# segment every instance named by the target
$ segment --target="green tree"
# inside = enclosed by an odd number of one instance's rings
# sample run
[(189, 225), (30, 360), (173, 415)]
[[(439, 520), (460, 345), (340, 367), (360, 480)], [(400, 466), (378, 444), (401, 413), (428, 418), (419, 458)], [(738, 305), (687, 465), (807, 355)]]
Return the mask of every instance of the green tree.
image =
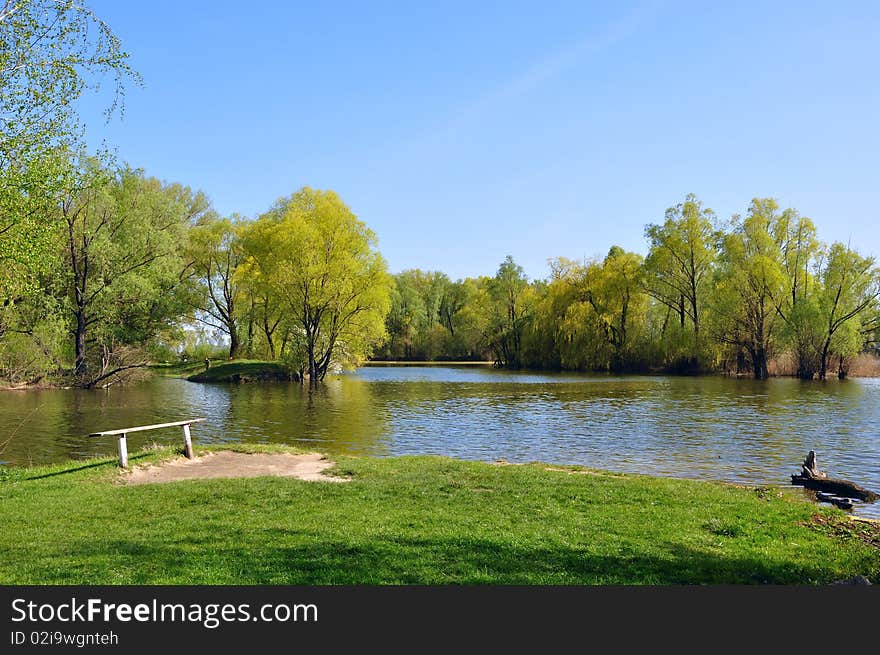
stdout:
[(251, 243), (251, 250), (256, 252), (253, 261), (298, 331), (298, 339), (302, 342), (303, 363), (312, 384), (323, 379), (332, 363), (353, 363), (367, 356), (385, 335), (384, 321), (390, 306), (391, 279), (384, 260), (375, 248), (376, 235), (359, 220), (334, 192), (315, 190), (306, 187), (275, 205), (283, 211), (272, 211), (257, 221), (264, 224), (262, 243)]
[(710, 291), (708, 284), (716, 256), (717, 231), (714, 225), (716, 216), (710, 209), (704, 208), (695, 195), (689, 194), (684, 202), (666, 210), (666, 220), (662, 225), (650, 224), (644, 230), (650, 244), (650, 250), (645, 262), (645, 288), (652, 297), (677, 315), (681, 329), (685, 328), (686, 320), (691, 327), (693, 341), (690, 351), (690, 367), (695, 368), (702, 353), (701, 328), (706, 296)]
[(647, 303), (643, 291), (643, 258), (635, 253), (627, 252), (618, 246), (613, 246), (601, 265), (595, 264), (587, 269), (585, 278), (586, 288), (586, 299), (594, 311), (598, 319), (600, 328), (612, 350), (612, 356), (608, 367), (613, 371), (620, 371), (628, 367), (628, 360), (633, 353), (634, 332), (637, 328), (640, 316), (646, 311)]
[(467, 278), (461, 282), (462, 293), (465, 298), (464, 304), (455, 315), (454, 320), (455, 343), (466, 359), (485, 360), (496, 355), (492, 346), (493, 330), (494, 303), (489, 290), (493, 280), (487, 276), (482, 276), (477, 278)]
[[(871, 313), (877, 311), (877, 302), (880, 295), (880, 273), (873, 257), (864, 257), (841, 243), (834, 243), (829, 249), (826, 263), (821, 274), (822, 288), (819, 304), (820, 320), (822, 331), (819, 378), (826, 379), (830, 354), (836, 352), (842, 361), (848, 356), (857, 353), (863, 345), (865, 338), (861, 320), (865, 318), (865, 325), (870, 326)], [(845, 376), (845, 367), (841, 365), (838, 370)]]
[(715, 334), (722, 342), (745, 350), (751, 359), (752, 371), (756, 380), (769, 378), (768, 360), (777, 340), (780, 320), (775, 300), (783, 295), (786, 284), (783, 260), (779, 245), (772, 232), (779, 215), (777, 201), (767, 198), (757, 198), (752, 201), (745, 217), (735, 215), (732, 220), (732, 230), (723, 237), (714, 295), (714, 310), (718, 318)]
[(242, 313), (243, 293), (236, 273), (244, 258), (242, 245), (239, 237), (241, 221), (209, 215), (190, 231), (188, 251), (193, 270), (202, 291), (196, 304), (198, 320), (226, 334), (229, 339), (229, 358), (238, 358), (240, 347), (240, 321)]
[(391, 358), (414, 359), (414, 346), (419, 340), (427, 312), (421, 295), (418, 288), (412, 284), (412, 277), (407, 270), (394, 276), (394, 283), (391, 293), (391, 301), (390, 310), (386, 320), (386, 325), (389, 336), (388, 347)]
[(532, 316), (535, 303), (535, 295), (522, 268), (514, 262), (511, 256), (507, 256), (500, 266), (494, 278), (489, 282), (488, 291), (493, 303), (490, 344), (495, 353), (497, 364), (510, 368), (518, 368), (522, 367), (523, 343), (523, 336)]
[[(273, 237), (273, 233), (283, 215), (267, 213), (260, 220), (252, 222), (242, 222), (237, 225), (237, 239), (240, 244), (242, 260), (238, 264), (232, 283), (246, 295), (249, 306), (249, 319), (257, 323), (265, 343), (264, 354), (274, 360), (283, 356), (294, 335), (290, 321), (286, 321), (283, 299), (275, 293), (272, 282), (263, 272), (271, 265), (271, 260), (274, 255), (266, 247)], [(248, 346), (253, 349), (253, 335)]]
[(778, 216), (771, 229), (775, 241), (778, 245), (784, 274), (782, 293), (774, 299), (777, 311), (785, 323), (782, 335), (785, 343), (795, 357), (798, 378), (811, 380), (819, 368), (819, 359), (821, 330), (817, 294), (819, 285), (815, 279), (815, 274), (823, 248), (816, 235), (816, 229), (812, 221), (792, 209), (787, 209)]
[(73, 373), (81, 386), (96, 386), (121, 371), (144, 362), (132, 363), (130, 353), (186, 312), (189, 291), (183, 255), (189, 226), (207, 208), (205, 197), (179, 185), (166, 185), (129, 167), (116, 170), (103, 168), (94, 160), (87, 160), (80, 168), (73, 184), (61, 203), (57, 235), (59, 254), (64, 266), (50, 281), (70, 319), (74, 343)]
[(51, 210), (58, 204), (71, 165), (67, 153), (77, 150), (83, 131), (76, 112), (76, 101), (86, 90), (96, 89), (103, 78), (112, 77), (113, 96), (107, 111), (108, 117), (121, 107), (127, 81), (141, 81), (128, 65), (128, 57), (110, 28), (84, 4), (70, 0), (7, 0), (0, 4), (0, 307), (8, 310), (38, 290), (37, 278), (51, 265), (50, 220), (58, 215)]

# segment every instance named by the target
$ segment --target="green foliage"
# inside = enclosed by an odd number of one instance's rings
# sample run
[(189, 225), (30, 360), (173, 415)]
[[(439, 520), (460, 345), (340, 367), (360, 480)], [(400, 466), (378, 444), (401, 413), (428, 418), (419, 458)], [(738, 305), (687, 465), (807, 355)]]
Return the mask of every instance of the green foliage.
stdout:
[(234, 358), (239, 355), (240, 343), (240, 326), (245, 306), (242, 276), (237, 275), (238, 268), (243, 264), (245, 258), (240, 236), (245, 227), (240, 218), (224, 219), (211, 213), (204, 216), (189, 232), (187, 255), (199, 285), (193, 304), (198, 313), (196, 317), (201, 322), (226, 334), (229, 339), (229, 357)]
[(513, 261), (512, 256), (507, 256), (499, 267), (495, 277), (489, 281), (487, 290), (491, 301), (487, 334), (488, 344), (495, 354), (495, 359), (498, 364), (510, 368), (519, 368), (523, 365), (524, 345), (524, 336), (532, 320), (538, 293), (525, 276), (523, 269)]
[(718, 269), (716, 275), (713, 309), (717, 318), (716, 335), (722, 342), (746, 351), (751, 359), (753, 375), (758, 379), (769, 378), (768, 361), (777, 346), (781, 321), (775, 301), (784, 294), (786, 286), (785, 266), (779, 241), (774, 237), (779, 225), (792, 210), (786, 210), (781, 216), (776, 201), (769, 198), (757, 198), (752, 201), (745, 217), (735, 215), (732, 220), (732, 230), (723, 236)]
[[(666, 330), (671, 329), (664, 355), (668, 365), (683, 365), (691, 370), (703, 368), (708, 358), (707, 344), (700, 331), (706, 311), (707, 299), (711, 291), (710, 278), (717, 255), (718, 231), (715, 226), (715, 214), (690, 193), (683, 202), (667, 210), (665, 222), (661, 225), (651, 224), (644, 229), (650, 248), (645, 264), (644, 286), (647, 292), (666, 309), (667, 315), (663, 322), (662, 337), (666, 337)], [(677, 317), (677, 329), (675, 321), (670, 322), (670, 313)]]
[(306, 370), (312, 383), (321, 380), (331, 366), (351, 366), (364, 359), (385, 336), (384, 322), (390, 307), (391, 278), (384, 260), (375, 248), (376, 235), (355, 216), (334, 192), (304, 188), (288, 198), (281, 200), (249, 230), (245, 243), (248, 275), (260, 280), (260, 284), (281, 308), (288, 328), (289, 342), (300, 359), (298, 369)]
[(206, 208), (207, 202), (203, 196), (179, 185), (169, 185), (129, 168), (115, 169), (103, 167), (93, 160), (86, 160), (78, 170), (76, 178), (61, 203), (56, 242), (64, 267), (49, 282), (70, 321), (75, 338), (74, 372), (87, 387), (96, 384), (116, 368), (127, 368), (138, 355), (139, 346), (171, 326), (188, 311), (187, 301), (192, 292), (182, 272), (185, 266), (184, 254), (190, 225)]
[(191, 224), (206, 209), (205, 197), (177, 184), (164, 184), (138, 170), (111, 167), (95, 159), (85, 158), (67, 170), (47, 231), (40, 234), (46, 247), (33, 254), (45, 264), (31, 269), (35, 291), (4, 303), (0, 341), (7, 378), (40, 377), (48, 373), (59, 374), (72, 373), (75, 385), (90, 386), (109, 383), (115, 375), (145, 362), (151, 345), (174, 338), (179, 331), (179, 320), (188, 313), (193, 287), (187, 276), (184, 254)]
[(80, 135), (80, 127), (74, 104), (86, 89), (97, 89), (101, 76), (112, 76), (114, 95), (107, 114), (120, 108), (127, 80), (140, 81), (128, 64), (128, 56), (109, 27), (85, 5), (71, 0), (17, 0), (0, 7), (0, 169), (30, 162), (33, 156), (59, 146), (72, 147)]
[[(139, 82), (139, 78), (127, 64), (128, 56), (108, 26), (83, 4), (67, 0), (17, 0), (0, 5), (0, 302), (3, 308), (26, 301), (40, 290), (38, 278), (53, 266), (50, 238), (53, 210), (66, 183), (70, 166), (69, 152), (76, 150), (82, 138), (82, 129), (76, 113), (76, 101), (87, 89), (97, 89), (101, 78), (112, 77), (114, 95), (107, 110), (108, 116), (121, 107), (126, 81)], [(3, 319), (0, 315), (0, 334), (3, 329)]]
[[(834, 243), (828, 250), (825, 264), (820, 273), (821, 285), (818, 302), (822, 332), (822, 345), (820, 367), (820, 376), (824, 378), (828, 367), (828, 359), (833, 353), (839, 356), (841, 363), (861, 350), (872, 331), (877, 329), (876, 324), (880, 294), (880, 272), (873, 257), (864, 257), (854, 250), (840, 243)], [(845, 373), (845, 366), (841, 365), (838, 373), (842, 378)]]

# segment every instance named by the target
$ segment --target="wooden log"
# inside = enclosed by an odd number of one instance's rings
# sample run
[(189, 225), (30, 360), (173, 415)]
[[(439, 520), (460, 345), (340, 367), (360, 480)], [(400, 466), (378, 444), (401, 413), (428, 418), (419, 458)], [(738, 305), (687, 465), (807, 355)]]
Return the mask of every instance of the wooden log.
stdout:
[(839, 496), (849, 498), (854, 498), (868, 502), (872, 502), (880, 499), (880, 495), (874, 492), (847, 480), (831, 478), (818, 479), (806, 477), (801, 475), (791, 475), (792, 484), (818, 491), (824, 491)]
[(816, 496), (819, 501), (826, 502), (834, 505), (841, 509), (852, 509), (854, 505), (852, 500), (848, 498), (841, 498), (821, 491), (817, 491)]
[(835, 496), (847, 498), (854, 498), (868, 502), (872, 502), (880, 499), (880, 495), (848, 480), (838, 479), (828, 477), (827, 473), (818, 469), (816, 454), (811, 450), (803, 463), (801, 474), (791, 476), (792, 484), (799, 485), (812, 490), (830, 493)]
[(818, 479), (823, 479), (828, 477), (826, 472), (819, 470), (818, 467), (815, 451), (810, 450), (802, 466), (802, 476)]

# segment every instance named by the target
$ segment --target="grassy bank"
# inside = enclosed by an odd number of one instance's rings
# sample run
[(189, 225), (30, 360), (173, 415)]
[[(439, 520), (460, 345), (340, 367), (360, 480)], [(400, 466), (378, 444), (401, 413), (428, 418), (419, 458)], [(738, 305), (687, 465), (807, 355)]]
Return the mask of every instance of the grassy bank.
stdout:
[(197, 369), (186, 376), (188, 380), (195, 382), (236, 382), (269, 381), (279, 380), (288, 381), (292, 379), (292, 374), (285, 366), (278, 362), (258, 360), (235, 360), (214, 363), (206, 370), (203, 364)]
[[(877, 526), (854, 523), (838, 510), (822, 509), (798, 498), (798, 491), (739, 488), (721, 484), (603, 473), (541, 465), (503, 466), (433, 457), (340, 458), (334, 473), (351, 478), (349, 483), (315, 483), (283, 478), (185, 481), (158, 485), (122, 486), (112, 458), (40, 468), (0, 470), (0, 583), (7, 584), (215, 584), (462, 583), (563, 584), (823, 583), (863, 573), (876, 582), (880, 576), (880, 535)], [(135, 454), (131, 464), (154, 462), (175, 454), (167, 448)]]

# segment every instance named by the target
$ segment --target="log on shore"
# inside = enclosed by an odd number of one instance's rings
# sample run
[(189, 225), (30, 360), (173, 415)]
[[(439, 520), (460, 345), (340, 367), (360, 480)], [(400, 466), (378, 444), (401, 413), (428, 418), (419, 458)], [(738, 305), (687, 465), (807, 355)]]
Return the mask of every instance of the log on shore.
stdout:
[(818, 500), (824, 502), (832, 504), (841, 509), (850, 510), (848, 509), (853, 509), (854, 505), (853, 501), (848, 498), (843, 498), (820, 491), (816, 491), (816, 496)]
[(880, 495), (848, 480), (839, 479), (828, 477), (827, 473), (818, 469), (815, 452), (811, 450), (803, 464), (801, 473), (791, 476), (792, 484), (799, 485), (812, 490), (826, 492), (840, 497), (853, 498), (868, 502), (873, 502), (880, 499)]

